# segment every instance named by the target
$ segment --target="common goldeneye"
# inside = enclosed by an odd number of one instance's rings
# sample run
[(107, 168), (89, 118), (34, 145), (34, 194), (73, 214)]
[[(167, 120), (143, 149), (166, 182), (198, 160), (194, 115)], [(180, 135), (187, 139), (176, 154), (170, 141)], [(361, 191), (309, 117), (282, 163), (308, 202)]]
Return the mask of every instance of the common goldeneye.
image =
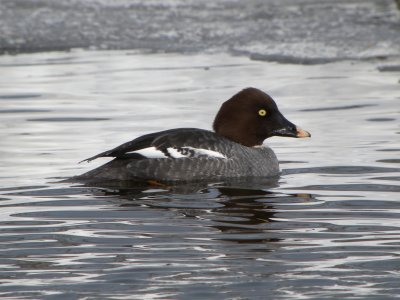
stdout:
[(277, 158), (271, 148), (261, 145), (265, 139), (272, 136), (282, 136), (302, 138), (311, 137), (309, 133), (289, 122), (279, 111), (276, 104), (270, 96), (255, 88), (246, 88), (223, 103), (215, 118), (213, 125), (214, 132), (206, 130), (193, 128), (178, 128), (144, 135), (117, 147), (84, 160), (89, 162), (100, 157), (114, 157), (113, 160), (91, 171), (74, 178), (78, 180), (93, 181), (124, 180), (146, 182), (160, 182), (206, 180), (218, 180), (226, 178), (253, 177), (264, 177), (278, 175), (280, 171)]

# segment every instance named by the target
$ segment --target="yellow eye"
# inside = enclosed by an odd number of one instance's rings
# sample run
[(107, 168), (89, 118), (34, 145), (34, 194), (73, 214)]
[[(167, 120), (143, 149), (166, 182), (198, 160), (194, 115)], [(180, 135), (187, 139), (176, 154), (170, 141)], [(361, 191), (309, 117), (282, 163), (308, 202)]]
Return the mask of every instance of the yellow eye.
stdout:
[(267, 115), (267, 111), (264, 109), (260, 109), (258, 112), (259, 116), (264, 117)]

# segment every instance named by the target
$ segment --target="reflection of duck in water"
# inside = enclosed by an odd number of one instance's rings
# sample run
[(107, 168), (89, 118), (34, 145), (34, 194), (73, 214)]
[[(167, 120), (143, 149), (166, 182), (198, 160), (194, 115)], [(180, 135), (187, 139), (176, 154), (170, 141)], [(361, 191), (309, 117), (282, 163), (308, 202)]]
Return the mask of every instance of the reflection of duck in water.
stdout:
[(167, 217), (174, 219), (189, 219), (183, 223), (201, 227), (211, 228), (209, 239), (226, 241), (241, 244), (253, 244), (258, 249), (265, 251), (275, 246), (262, 246), (270, 243), (283, 240), (282, 228), (288, 226), (277, 224), (276, 220), (286, 216), (276, 215), (281, 209), (274, 206), (283, 203), (288, 204), (307, 201), (307, 198), (312, 198), (311, 194), (283, 194), (275, 190), (279, 185), (277, 176), (269, 178), (235, 179), (230, 179), (223, 182), (212, 184), (198, 182), (184, 183), (161, 187), (149, 187), (144, 184), (140, 186), (134, 183), (122, 182), (112, 182), (112, 185), (101, 184), (97, 190), (103, 196), (107, 196), (118, 207), (122, 207), (126, 210), (136, 211), (137, 209), (149, 211), (154, 210), (154, 215), (163, 215), (163, 211), (168, 212)]
[[(105, 195), (118, 197), (116, 204), (128, 210), (130, 206), (134, 211), (138, 207), (171, 212), (179, 218), (186, 218), (196, 220), (194, 224), (216, 229), (209, 238), (238, 243), (254, 243), (254, 244), (280, 241), (279, 234), (271, 228), (270, 223), (274, 221), (275, 210), (273, 203), (281, 201), (284, 195), (268, 190), (277, 186), (277, 178), (259, 182), (239, 181), (233, 181), (222, 183), (217, 186), (196, 184), (174, 185), (167, 189), (154, 189), (133, 187), (126, 189), (118, 189), (104, 191)], [(253, 185), (259, 185), (253, 188), (244, 188)]]
[(228, 188), (224, 187), (218, 189), (221, 194), (227, 200), (219, 202), (225, 206), (213, 211), (217, 214), (217, 222), (213, 227), (218, 229), (223, 234), (216, 238), (226, 241), (230, 241), (240, 243), (248, 243), (275, 242), (281, 240), (267, 234), (268, 228), (264, 225), (273, 221), (275, 211), (270, 200), (276, 197), (275, 193), (263, 190)]
[(84, 174), (73, 178), (73, 180), (90, 181), (124, 180), (135, 181), (156, 181), (167, 182), (172, 181), (217, 180), (226, 178), (249, 177), (262, 177), (275, 176), (279, 174), (278, 160), (271, 148), (261, 145), (265, 139), (272, 136), (309, 137), (310, 134), (291, 123), (281, 114), (272, 98), (260, 90), (253, 88), (248, 88), (236, 94), (222, 105), (213, 123), (214, 132), (201, 129), (189, 128), (172, 129), (145, 135), (105, 152), (101, 153), (86, 160), (90, 161), (100, 157), (114, 157), (115, 159), (108, 163)]
[(282, 202), (284, 198), (291, 202), (302, 201), (306, 198), (311, 198), (313, 195), (305, 194), (282, 194), (266, 190), (252, 189), (226, 188), (219, 188), (218, 190), (225, 199), (217, 201), (224, 206), (210, 210), (212, 212), (202, 218), (208, 217), (212, 222), (212, 227), (218, 230), (212, 239), (230, 242), (243, 245), (244, 251), (248, 254), (249, 247), (255, 251), (272, 251), (281, 245), (276, 243), (284, 241), (286, 236), (283, 232), (287, 229), (287, 222), (279, 222), (278, 219), (283, 218), (274, 204)]

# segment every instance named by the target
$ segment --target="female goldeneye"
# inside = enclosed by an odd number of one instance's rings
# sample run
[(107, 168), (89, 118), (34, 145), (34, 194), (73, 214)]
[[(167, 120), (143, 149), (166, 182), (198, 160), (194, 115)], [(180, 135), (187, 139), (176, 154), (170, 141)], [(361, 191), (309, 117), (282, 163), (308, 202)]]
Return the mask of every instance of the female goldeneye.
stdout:
[(146, 182), (159, 182), (205, 180), (218, 180), (230, 178), (275, 176), (280, 172), (277, 158), (271, 148), (261, 145), (265, 139), (272, 136), (303, 137), (310, 137), (309, 133), (289, 122), (279, 111), (276, 104), (270, 96), (255, 88), (246, 88), (223, 103), (215, 118), (213, 125), (214, 132), (206, 130), (193, 128), (178, 128), (144, 135), (110, 150), (101, 153), (85, 160), (89, 162), (100, 157), (114, 157), (113, 160), (93, 170), (74, 178), (78, 180), (93, 181), (124, 180)]

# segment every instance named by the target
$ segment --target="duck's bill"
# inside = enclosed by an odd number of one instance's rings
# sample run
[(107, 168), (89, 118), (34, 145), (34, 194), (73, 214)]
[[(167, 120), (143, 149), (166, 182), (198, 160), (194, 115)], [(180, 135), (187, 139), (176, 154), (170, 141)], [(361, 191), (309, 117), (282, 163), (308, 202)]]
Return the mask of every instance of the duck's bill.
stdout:
[(297, 126), (290, 126), (288, 127), (282, 128), (274, 131), (274, 135), (279, 136), (291, 137), (300, 138), (304, 138), (311, 137), (311, 134)]
[(311, 134), (308, 132), (304, 130), (299, 127), (296, 126), (296, 137), (299, 138), (304, 138), (311, 137)]

